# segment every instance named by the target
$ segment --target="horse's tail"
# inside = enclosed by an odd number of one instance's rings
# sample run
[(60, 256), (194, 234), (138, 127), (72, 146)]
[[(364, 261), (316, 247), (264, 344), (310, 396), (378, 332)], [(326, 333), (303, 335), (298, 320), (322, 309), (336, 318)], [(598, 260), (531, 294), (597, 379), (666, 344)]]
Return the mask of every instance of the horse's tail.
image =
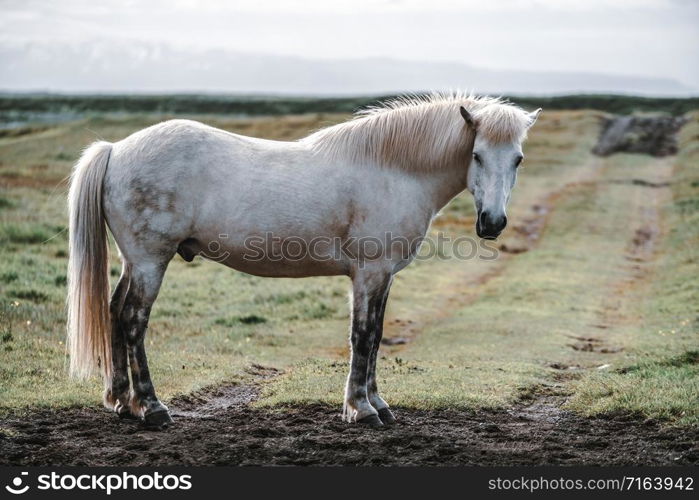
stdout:
[(85, 379), (99, 368), (107, 384), (111, 379), (111, 342), (109, 308), (109, 291), (107, 231), (102, 202), (103, 183), (112, 147), (108, 142), (95, 142), (85, 150), (75, 167), (71, 179), (68, 201), (69, 209), (69, 251), (67, 308), (68, 312), (67, 333), (67, 344), (70, 357), (70, 375)]

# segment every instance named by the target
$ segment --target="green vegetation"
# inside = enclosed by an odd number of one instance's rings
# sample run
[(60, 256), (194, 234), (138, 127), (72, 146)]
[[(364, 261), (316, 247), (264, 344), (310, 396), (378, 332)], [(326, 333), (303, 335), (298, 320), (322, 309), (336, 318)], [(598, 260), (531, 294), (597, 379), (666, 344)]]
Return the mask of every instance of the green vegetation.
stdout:
[(699, 393), (699, 351), (690, 351), (678, 356), (659, 360), (652, 358), (643, 360), (638, 364), (609, 373), (595, 374), (578, 383), (574, 398), (570, 407), (586, 414), (634, 412), (655, 418), (689, 424), (697, 424), (699, 417), (697, 409), (697, 397)]
[[(387, 311), (386, 336), (407, 338), (406, 344), (382, 347), (379, 376), (384, 397), (393, 405), (427, 408), (452, 407), (467, 409), (506, 406), (544, 390), (563, 395), (570, 409), (587, 414), (634, 412), (680, 424), (698, 423), (697, 354), (699, 315), (695, 278), (698, 274), (699, 180), (696, 170), (699, 151), (699, 116), (683, 129), (680, 154), (675, 158), (661, 159), (625, 154), (602, 159), (591, 156), (601, 113), (594, 111), (548, 111), (540, 118), (525, 148), (527, 157), (509, 212), (511, 223), (499, 245), (504, 249), (498, 260), (429, 259), (416, 262), (397, 276)], [(155, 386), (164, 399), (224, 381), (252, 379), (246, 368), (253, 363), (280, 368), (284, 373), (265, 384), (261, 406), (322, 401), (340, 405), (347, 368), (347, 278), (267, 279), (248, 276), (199, 259), (189, 264), (177, 257), (170, 265), (146, 338)], [(98, 137), (114, 141), (162, 119), (163, 115), (128, 114), (97, 116), (0, 138), (0, 379), (0, 412), (35, 405), (58, 406), (99, 403), (102, 384), (96, 381), (77, 382), (67, 379), (64, 339), (65, 270), (67, 255), (65, 208), (66, 178), (81, 149)], [(347, 118), (348, 114), (312, 114), (274, 118), (199, 117), (212, 125), (247, 135), (288, 140)], [(471, 196), (465, 193), (446, 208), (431, 230), (455, 236), (474, 236)], [(654, 188), (633, 182), (637, 178), (671, 186)], [(112, 280), (121, 268), (112, 246)], [(650, 231), (649, 243), (639, 236), (644, 228)], [(55, 96), (33, 96), (50, 102)]]
[(0, 243), (3, 244), (9, 243), (30, 244), (42, 243), (52, 237), (51, 233), (42, 226), (26, 226), (10, 224), (3, 224), (0, 228)]
[[(0, 94), (0, 117), (4, 117), (6, 121), (17, 120), (24, 121), (33, 114), (81, 116), (109, 113), (205, 114), (237, 116), (262, 116), (310, 113), (349, 113), (395, 96), (340, 97), (334, 98), (177, 94), (167, 95), (71, 95), (49, 94)], [(510, 100), (528, 108), (542, 107), (547, 110), (572, 110), (589, 109), (621, 114), (636, 112), (662, 112), (677, 115), (699, 108), (699, 98), (669, 98), (590, 94), (546, 97), (520, 96), (508, 96)], [(25, 127), (2, 132), (0, 137), (25, 135), (41, 130), (43, 126), (38, 125), (34, 127)]]

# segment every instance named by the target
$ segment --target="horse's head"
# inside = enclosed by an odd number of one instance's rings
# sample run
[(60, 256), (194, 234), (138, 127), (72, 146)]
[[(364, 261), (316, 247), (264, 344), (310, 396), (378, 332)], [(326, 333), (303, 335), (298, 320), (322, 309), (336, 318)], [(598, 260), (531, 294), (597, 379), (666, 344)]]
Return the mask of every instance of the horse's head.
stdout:
[(517, 172), (523, 161), (522, 143), (526, 135), (526, 131), (536, 120), (542, 109), (527, 113), (516, 107), (499, 105), (499, 109), (492, 110), (484, 109), (483, 114), (500, 114), (499, 119), (489, 115), (485, 120), (480, 120), (478, 111), (472, 114), (461, 107), (462, 117), (477, 130), (473, 151), (473, 156), (469, 167), (467, 187), (474, 197), (477, 212), (476, 231), (479, 237), (489, 239), (496, 239), (507, 225), (506, 209), (517, 177)]

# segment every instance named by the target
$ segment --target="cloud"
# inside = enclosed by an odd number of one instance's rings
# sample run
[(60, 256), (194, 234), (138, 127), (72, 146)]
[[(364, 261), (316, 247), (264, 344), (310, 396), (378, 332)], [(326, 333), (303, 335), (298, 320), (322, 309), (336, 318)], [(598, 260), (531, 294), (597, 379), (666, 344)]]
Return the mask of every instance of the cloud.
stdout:
[(182, 50), (208, 50), (212, 49), (324, 59), (384, 57), (402, 60), (455, 62), (491, 68), (539, 71), (595, 72), (677, 79), (699, 88), (699, 3), (679, 0), (504, 0), (496, 2), (477, 0), (304, 0), (266, 1), (252, 0), (199, 2), (194, 0), (104, 1), (68, 0), (53, 2), (34, 0), (4, 0), (0, 23), (0, 46), (18, 48), (28, 43), (52, 45), (59, 42), (83, 45), (111, 43), (115, 48), (143, 43), (162, 44)]

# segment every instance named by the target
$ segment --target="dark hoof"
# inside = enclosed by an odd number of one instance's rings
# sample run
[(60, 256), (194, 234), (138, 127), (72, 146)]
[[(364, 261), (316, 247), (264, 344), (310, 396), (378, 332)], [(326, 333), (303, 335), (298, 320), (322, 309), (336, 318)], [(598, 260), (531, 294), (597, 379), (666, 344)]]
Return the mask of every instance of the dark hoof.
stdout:
[(396, 423), (396, 420), (394, 416), (389, 408), (384, 408), (379, 410), (378, 411), (378, 415), (380, 419), (383, 423), (385, 425), (392, 425)]
[(144, 424), (147, 429), (152, 430), (162, 430), (166, 428), (174, 423), (168, 411), (166, 410), (158, 410), (151, 413), (147, 413), (144, 417)]
[(139, 420), (139, 418), (131, 413), (129, 410), (124, 410), (126, 411), (117, 412), (118, 416), (120, 420)]
[(383, 423), (377, 414), (372, 414), (355, 421), (359, 424), (366, 425), (374, 427), (383, 426)]

